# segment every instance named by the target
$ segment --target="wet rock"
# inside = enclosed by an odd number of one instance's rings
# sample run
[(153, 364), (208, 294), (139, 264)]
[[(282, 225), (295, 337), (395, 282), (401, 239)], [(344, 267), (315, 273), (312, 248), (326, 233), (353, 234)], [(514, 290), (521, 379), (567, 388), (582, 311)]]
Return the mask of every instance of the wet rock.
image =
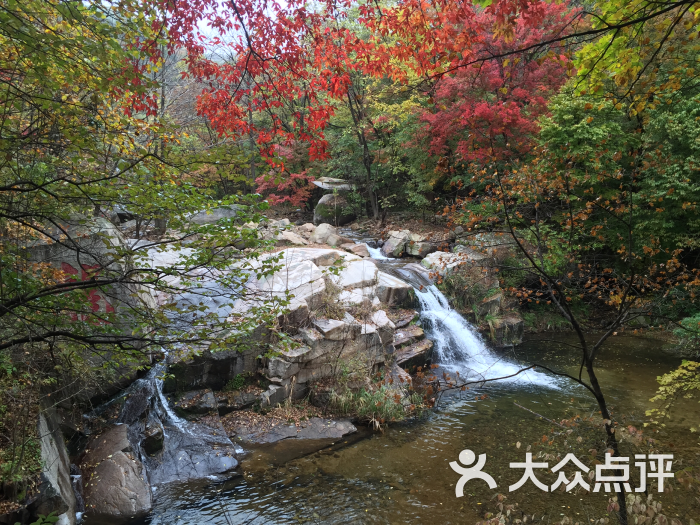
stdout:
[(521, 344), (524, 332), (524, 322), (521, 316), (516, 313), (510, 313), (499, 318), (489, 321), (491, 338), (496, 346), (506, 346)]
[(420, 366), (425, 367), (430, 363), (433, 345), (432, 341), (428, 339), (424, 339), (395, 351), (395, 362), (404, 369), (413, 369)]
[(142, 387), (135, 390), (128, 395), (122, 408), (120, 416), (118, 420), (119, 423), (132, 424), (142, 417), (149, 407), (151, 398), (153, 394), (153, 390), (151, 386), (145, 383)]
[(155, 455), (163, 449), (164, 439), (163, 429), (161, 424), (155, 421), (147, 424), (144, 430), (141, 446), (144, 452), (149, 455)]
[(402, 230), (398, 231), (390, 231), (388, 239), (386, 239), (380, 251), (387, 257), (392, 257), (396, 258), (401, 257), (404, 253), (406, 245), (410, 238), (411, 234), (409, 230)]
[(310, 241), (315, 244), (324, 244), (330, 235), (334, 235), (338, 232), (335, 227), (327, 223), (323, 223), (318, 225), (311, 236)]
[(388, 305), (398, 305), (405, 301), (408, 297), (410, 292), (413, 288), (412, 286), (398, 278), (384, 272), (378, 272), (377, 295), (381, 302)]
[(182, 417), (189, 418), (199, 415), (211, 413), (216, 411), (218, 406), (217, 402), (212, 390), (207, 389), (185, 392), (173, 403), (173, 407), (176, 413)]
[(84, 495), (87, 515), (93, 520), (124, 519), (142, 517), (150, 511), (152, 506), (151, 489), (147, 481), (142, 463), (137, 459), (127, 438), (127, 425), (116, 425), (108, 429), (102, 434), (92, 439), (81, 463), (81, 469), (84, 474)]
[(338, 420), (314, 417), (297, 425), (288, 423), (278, 420), (243, 421), (234, 423), (229, 429), (230, 435), (235, 435), (237, 440), (244, 442), (263, 444), (277, 442), (288, 439), (337, 439), (357, 431), (356, 427), (349, 420), (343, 419)]
[(338, 226), (342, 226), (351, 222), (356, 218), (355, 213), (346, 198), (339, 194), (327, 194), (320, 199), (314, 210), (314, 216), (313, 220), (314, 224), (329, 223)]

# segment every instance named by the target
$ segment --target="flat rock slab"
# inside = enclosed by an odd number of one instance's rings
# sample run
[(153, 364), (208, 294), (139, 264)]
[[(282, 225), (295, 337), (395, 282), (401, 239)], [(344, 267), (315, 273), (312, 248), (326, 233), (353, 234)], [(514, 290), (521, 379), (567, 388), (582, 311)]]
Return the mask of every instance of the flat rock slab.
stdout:
[(376, 286), (378, 281), (378, 269), (374, 262), (367, 260), (355, 260), (347, 262), (345, 266), (341, 271), (339, 275), (339, 286), (346, 290)]
[(337, 439), (357, 431), (356, 427), (349, 420), (343, 419), (337, 420), (314, 417), (297, 425), (293, 423), (288, 423), (281, 420), (268, 418), (249, 422), (236, 421), (226, 427), (232, 439), (239, 441), (258, 444), (273, 443), (288, 439)]
[(397, 348), (411, 344), (419, 340), (424, 338), (425, 334), (421, 327), (414, 325), (410, 325), (401, 329), (400, 329), (395, 332), (393, 345)]
[(198, 390), (186, 392), (174, 401), (173, 405), (176, 412), (183, 417), (206, 414), (217, 410), (217, 401), (211, 389)]
[(407, 298), (409, 293), (413, 288), (411, 285), (396, 277), (387, 273), (379, 271), (378, 273), (377, 296), (381, 302), (390, 305), (399, 304)]
[(395, 363), (405, 369), (409, 369), (429, 364), (433, 346), (433, 342), (428, 339), (424, 339), (411, 345), (398, 350), (395, 355)]

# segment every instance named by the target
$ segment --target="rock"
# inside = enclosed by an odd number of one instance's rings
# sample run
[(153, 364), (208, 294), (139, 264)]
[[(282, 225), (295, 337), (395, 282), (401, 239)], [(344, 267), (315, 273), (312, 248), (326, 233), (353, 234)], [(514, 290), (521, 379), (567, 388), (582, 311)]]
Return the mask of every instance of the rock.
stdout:
[(433, 345), (432, 340), (424, 339), (408, 346), (396, 351), (395, 356), (396, 363), (404, 369), (412, 369), (420, 366), (425, 367), (430, 363)]
[(336, 228), (329, 224), (325, 223), (318, 225), (311, 236), (310, 241), (315, 244), (324, 244), (330, 235), (335, 235), (337, 232)]
[(146, 425), (141, 443), (141, 447), (147, 455), (155, 455), (163, 449), (164, 437), (163, 429), (161, 423), (151, 422)]
[(342, 291), (339, 296), (338, 301), (346, 308), (363, 305), (368, 306), (373, 304), (376, 297), (377, 286), (366, 286), (368, 287), (356, 288)]
[(511, 313), (499, 318), (489, 321), (490, 330), (491, 334), (491, 338), (497, 346), (508, 346), (521, 344), (524, 332), (524, 322), (518, 313)]
[(212, 390), (207, 389), (190, 391), (183, 394), (173, 403), (173, 407), (176, 413), (181, 416), (189, 419), (196, 416), (211, 413), (217, 410), (218, 404)]
[(399, 314), (395, 316), (393, 321), (396, 328), (402, 328), (408, 326), (412, 321), (416, 320), (419, 316), (418, 312), (411, 310), (404, 310), (397, 313)]
[(267, 376), (271, 378), (273, 377), (277, 377), (281, 379), (285, 379), (297, 374), (300, 368), (297, 363), (290, 362), (280, 358), (275, 357), (268, 360), (268, 365), (266, 371)]
[(353, 339), (359, 335), (361, 330), (361, 326), (350, 314), (346, 313), (343, 321), (331, 319), (318, 319), (313, 322), (314, 328), (323, 335), (324, 339), (335, 341), (342, 341), (348, 339)]
[(260, 397), (260, 401), (261, 407), (274, 407), (284, 403), (286, 399), (284, 386), (276, 385), (270, 385), (267, 391), (263, 392)]
[(313, 181), (313, 184), (323, 189), (327, 190), (346, 191), (350, 191), (354, 186), (350, 184), (346, 181), (342, 179), (333, 178), (329, 177), (321, 177)]
[(398, 273), (410, 282), (418, 289), (422, 286), (426, 287), (432, 285), (434, 281), (430, 275), (430, 271), (420, 264), (413, 263), (409, 263), (400, 268), (397, 269)]
[(277, 225), (281, 227), (286, 227), (290, 225), (291, 223), (289, 219), (288, 218), (284, 218), (277, 221)]
[(327, 194), (320, 199), (314, 210), (314, 224), (329, 223), (338, 226), (342, 226), (354, 220), (356, 216), (349, 203), (344, 196), (337, 194)]
[(296, 245), (307, 245), (310, 243), (304, 239), (299, 235), (291, 231), (286, 230), (277, 235), (277, 240), (283, 242), (287, 242)]
[(62, 435), (59, 428), (58, 419), (54, 410), (46, 410), (39, 413), (37, 432), (38, 430), (42, 469), (36, 495), (27, 502), (30, 513), (34, 516), (40, 514), (47, 515), (53, 512), (57, 516), (61, 516), (66, 524), (74, 524), (77, 504), (70, 477), (70, 463)]
[(316, 309), (322, 295), (325, 290), (325, 283), (322, 273), (317, 266), (310, 261), (301, 261), (286, 264), (281, 270), (270, 276), (265, 276), (255, 281), (255, 287), (264, 294), (270, 293), (270, 297), (284, 297), (289, 290), (298, 301), (304, 300), (310, 309)]
[(315, 231), (316, 227), (314, 224), (310, 223), (306, 223), (299, 226), (299, 230), (310, 233), (312, 233)]
[(382, 303), (389, 305), (398, 305), (405, 301), (413, 287), (405, 282), (389, 274), (380, 271), (378, 273), (377, 296)]
[[(516, 256), (522, 257), (520, 250), (513, 236), (509, 233), (486, 232), (467, 236), (459, 240), (460, 244), (468, 246), (480, 252), (485, 253), (490, 257), (500, 262), (509, 257)], [(530, 250), (531, 246), (524, 242), (526, 249)]]
[(503, 292), (499, 289), (493, 289), (495, 291), (483, 299), (476, 307), (478, 315), (482, 317), (486, 315), (495, 315), (499, 313), (501, 305), (503, 301)]
[(481, 253), (473, 249), (463, 245), (456, 245), (453, 249), (453, 253), (462, 254), (466, 260), (473, 262), (484, 261), (489, 259), (488, 255)]
[(390, 231), (388, 239), (386, 239), (381, 249), (382, 254), (387, 257), (393, 257), (397, 258), (402, 256), (405, 250), (406, 243), (409, 241), (410, 235), (410, 230), (402, 230), (400, 231)]
[(387, 344), (393, 341), (394, 335), (395, 325), (387, 316), (385, 311), (380, 310), (371, 315), (371, 322), (376, 328), (378, 334), (383, 345)]
[(398, 349), (412, 344), (425, 337), (424, 331), (421, 327), (414, 325), (410, 325), (405, 328), (400, 329), (395, 332), (393, 343), (395, 348)]
[(152, 508), (151, 489), (147, 481), (142, 463), (136, 457), (127, 438), (127, 425), (117, 425), (109, 428), (102, 434), (92, 439), (87, 448), (87, 452), (81, 463), (81, 469), (84, 474), (84, 495), (87, 514), (91, 520), (132, 519), (145, 516)]
[(244, 409), (252, 406), (260, 400), (259, 393), (234, 391), (235, 392), (218, 392), (215, 394), (218, 405), (218, 412), (221, 417), (233, 411), (243, 410)]
[(145, 414), (150, 405), (150, 401), (153, 394), (153, 388), (148, 384), (143, 384), (145, 385), (129, 393), (122, 408), (120, 416), (118, 420), (119, 423), (132, 424), (142, 417), (141, 416)]
[(468, 258), (462, 254), (442, 252), (433, 252), (425, 257), (421, 262), (424, 267), (443, 276), (447, 275), (468, 262)]
[(454, 230), (455, 235), (458, 236), (464, 233), (464, 228), (461, 226), (457, 226)]
[(280, 421), (268, 420), (252, 422), (248, 421), (233, 421), (229, 428), (229, 434), (244, 442), (262, 444), (273, 443), (289, 439), (321, 439), (336, 440), (357, 431), (356, 427), (348, 420), (343, 419), (337, 420), (314, 417), (297, 425)]
[(409, 241), (406, 245), (406, 253), (413, 256), (423, 258), (430, 253), (436, 251), (435, 247), (432, 243), (428, 242), (419, 242)]
[(256, 372), (258, 365), (257, 357), (260, 352), (258, 348), (253, 347), (238, 351), (237, 349), (212, 352), (207, 349), (199, 354), (184, 356), (178, 361), (169, 364), (168, 372), (173, 376), (165, 379), (163, 385), (163, 392), (168, 393), (195, 389), (210, 388), (214, 390), (222, 390), (227, 383), (238, 375), (248, 372)]
[(372, 260), (359, 260), (347, 262), (339, 274), (338, 279), (338, 285), (345, 290), (375, 286), (378, 284), (378, 269), (376, 265)]
[(370, 254), (366, 245), (364, 244), (345, 244), (340, 247), (358, 256), (365, 258), (370, 257)]
[(233, 205), (234, 206), (219, 207), (204, 211), (199, 212), (190, 217), (190, 222), (199, 225), (212, 224), (224, 219), (235, 219), (244, 211), (245, 207)]

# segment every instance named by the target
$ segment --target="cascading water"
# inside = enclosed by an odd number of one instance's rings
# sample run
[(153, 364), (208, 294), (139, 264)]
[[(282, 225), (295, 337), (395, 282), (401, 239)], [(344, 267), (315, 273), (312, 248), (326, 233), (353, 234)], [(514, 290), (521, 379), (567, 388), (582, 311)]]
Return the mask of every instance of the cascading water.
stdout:
[[(459, 372), (461, 380), (474, 381), (512, 376), (507, 381), (516, 381), (522, 384), (532, 384), (543, 386), (556, 387), (556, 380), (544, 374), (531, 370), (515, 375), (522, 367), (508, 361), (489, 350), (481, 338), (467, 320), (450, 306), (448, 300), (435, 285), (413, 289), (421, 305), (420, 318), (428, 336), (434, 343), (435, 363), (452, 372)], [(383, 255), (380, 249), (367, 246), (372, 258), (379, 261), (399, 261)]]
[[(469, 381), (500, 378), (514, 375), (522, 368), (506, 360), (490, 351), (466, 319), (450, 307), (447, 299), (434, 284), (420, 292), (416, 289), (416, 295), (421, 305), (420, 318), (429, 337), (434, 343), (435, 361), (442, 367), (454, 372), (459, 372), (461, 380)], [(535, 384), (542, 386), (554, 386), (555, 382), (549, 376), (532, 370), (528, 370), (506, 380)]]

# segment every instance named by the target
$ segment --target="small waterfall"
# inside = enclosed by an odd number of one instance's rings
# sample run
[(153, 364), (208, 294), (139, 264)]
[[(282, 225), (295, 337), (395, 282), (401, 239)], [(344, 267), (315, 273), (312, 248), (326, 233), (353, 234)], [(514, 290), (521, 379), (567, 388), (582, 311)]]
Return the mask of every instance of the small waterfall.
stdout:
[[(447, 299), (434, 284), (422, 293), (415, 293), (421, 305), (420, 318), (428, 336), (434, 343), (436, 362), (441, 366), (453, 372), (459, 372), (461, 379), (467, 381), (505, 377), (516, 373), (521, 367), (504, 359), (488, 349), (481, 338), (467, 320), (456, 311), (450, 307)], [(505, 381), (536, 384), (542, 386), (554, 386), (554, 380), (547, 375), (531, 370), (529, 370)]]
[(380, 248), (373, 248), (369, 246), (369, 245), (365, 243), (369, 252), (372, 259), (379, 260), (394, 260), (391, 258), (387, 257), (383, 255)]

